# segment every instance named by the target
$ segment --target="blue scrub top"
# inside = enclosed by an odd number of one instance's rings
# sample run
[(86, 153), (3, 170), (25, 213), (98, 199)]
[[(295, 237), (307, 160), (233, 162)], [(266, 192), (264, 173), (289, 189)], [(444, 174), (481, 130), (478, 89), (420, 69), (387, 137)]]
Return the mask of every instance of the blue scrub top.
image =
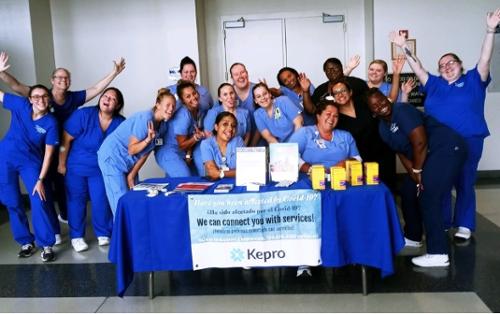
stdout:
[(297, 143), (299, 148), (299, 153), (302, 160), (310, 164), (320, 164), (328, 168), (334, 166), (340, 162), (350, 158), (358, 157), (360, 156), (354, 139), (350, 133), (346, 131), (338, 129), (334, 129), (332, 132), (332, 140), (328, 141), (320, 137), (319, 132), (316, 126), (308, 126), (299, 129), (293, 134), (288, 142), (291, 143)]
[(255, 122), (258, 129), (261, 134), (264, 130), (268, 130), (279, 142), (286, 142), (293, 133), (294, 131), (294, 126), (293, 121), (301, 112), (292, 102), (287, 96), (281, 96), (274, 99), (272, 117), (269, 117), (266, 111), (262, 108), (257, 109), (254, 113)]
[[(292, 90), (288, 88), (285, 86), (280, 86), (280, 89), (284, 96), (287, 96), (294, 104), (299, 110), (301, 110), (304, 121), (304, 126), (315, 125), (316, 121), (314, 115), (309, 113), (305, 111), (303, 103), (303, 96), (296, 93)], [(315, 89), (313, 85), (311, 83), (309, 90), (310, 95), (313, 95)]]
[(251, 82), (250, 84), (249, 91), (247, 98), (243, 100), (237, 96), (238, 102), (238, 107), (247, 109), (252, 115), (251, 116), (253, 119), (253, 113), (256, 109), (253, 97), (253, 88), (256, 84)]
[(409, 160), (413, 160), (413, 152), (411, 143), (409, 137), (412, 131), (419, 126), (424, 126), (427, 138), (427, 149), (429, 154), (437, 150), (450, 147), (455, 147), (458, 143), (462, 144), (463, 140), (460, 135), (448, 127), (440, 123), (432, 117), (418, 110), (414, 106), (404, 103), (395, 103), (392, 107), (392, 112), (391, 121), (379, 120), (379, 132), (383, 141), (387, 143), (394, 151), (404, 154)]
[[(201, 142), (201, 154), (203, 163), (213, 160), (219, 169), (224, 165), (222, 153), (221, 152), (214, 136), (206, 139)], [(226, 160), (225, 165), (230, 169), (236, 169), (236, 149), (239, 147), (244, 147), (244, 143), (242, 137), (236, 136), (231, 139), (227, 145), (226, 152)]]
[[(238, 125), (237, 127), (237, 131), (236, 135), (244, 138), (247, 133), (251, 131), (251, 125), (250, 114), (247, 109), (241, 108), (236, 108), (236, 116)], [(207, 112), (204, 121), (203, 125), (205, 130), (211, 132), (214, 128), (215, 121), (218, 114), (224, 111), (223, 106), (215, 106)]]
[(61, 105), (58, 104), (53, 100), (50, 101), (51, 111), (56, 118), (58, 122), (61, 129), (62, 130), (64, 123), (70, 116), (75, 110), (84, 105), (86, 97), (86, 93), (85, 89), (80, 91), (67, 91), (65, 96), (65, 102)]
[(433, 75), (429, 73), (429, 77), (423, 88), (426, 98), (424, 104), (425, 111), (440, 122), (452, 128), (464, 137), (486, 137), (490, 135), (484, 115), (484, 106), (486, 94), (486, 89), (491, 81), (490, 74), (485, 82), (482, 81), (476, 66), (475, 68), (470, 70), (456, 81), (450, 85), (445, 79)]
[[(4, 98), (3, 107), (11, 112), (11, 121), (10, 126), (4, 137), (0, 142), (0, 158), (19, 164), (37, 168), (41, 168), (45, 151), (45, 145), (50, 145), (54, 146), (59, 144), (59, 136), (57, 120), (52, 114), (47, 114), (36, 120), (32, 120), (32, 105), (27, 98), (11, 94), (5, 93)], [(5, 175), (4, 171), (0, 170), (0, 175)]]
[(132, 135), (139, 140), (142, 140), (146, 138), (148, 133), (148, 122), (153, 120), (153, 114), (152, 110), (148, 110), (136, 113), (124, 121), (110, 134), (105, 139), (98, 152), (99, 159), (104, 160), (111, 159), (117, 168), (124, 172), (128, 172), (142, 156), (152, 151), (156, 146), (160, 146), (164, 143), (157, 139), (163, 138), (168, 128), (169, 122), (161, 121), (154, 140), (142, 151), (134, 155), (128, 155), (128, 147), (129, 139)]
[[(206, 112), (213, 107), (214, 104), (213, 99), (209, 92), (207, 88), (201, 85), (195, 84), (197, 90), (200, 96), (199, 103), (199, 107), (201, 111)], [(177, 84), (175, 84), (167, 87), (167, 89), (169, 89), (171, 93), (175, 95), (176, 101), (176, 111), (182, 107), (184, 106), (180, 98), (177, 93)]]
[[(391, 89), (392, 89), (392, 84), (385, 82), (384, 81), (378, 89), (387, 97), (389, 97)], [(398, 97), (396, 101), (394, 102), (401, 102), (401, 90), (399, 90), (398, 95)]]
[(99, 120), (99, 105), (82, 108), (74, 112), (64, 125), (64, 130), (74, 138), (71, 145), (67, 162), (67, 166), (68, 172), (77, 174), (81, 176), (96, 176), (101, 174), (98, 164), (97, 157), (97, 152), (105, 139), (109, 135), (126, 119), (120, 115), (114, 116), (109, 126), (105, 132), (102, 131)]

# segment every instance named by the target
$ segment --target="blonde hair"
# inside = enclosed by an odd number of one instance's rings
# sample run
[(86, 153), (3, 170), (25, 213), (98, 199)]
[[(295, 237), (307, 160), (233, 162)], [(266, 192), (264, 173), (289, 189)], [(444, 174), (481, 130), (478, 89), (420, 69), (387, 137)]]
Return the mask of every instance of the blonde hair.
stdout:
[(171, 93), (169, 89), (165, 88), (160, 88), (157, 92), (156, 100), (155, 105), (153, 108), (153, 113), (156, 109), (156, 104), (158, 104), (166, 97), (172, 97), (172, 98), (176, 103), (176, 99), (175, 96)]

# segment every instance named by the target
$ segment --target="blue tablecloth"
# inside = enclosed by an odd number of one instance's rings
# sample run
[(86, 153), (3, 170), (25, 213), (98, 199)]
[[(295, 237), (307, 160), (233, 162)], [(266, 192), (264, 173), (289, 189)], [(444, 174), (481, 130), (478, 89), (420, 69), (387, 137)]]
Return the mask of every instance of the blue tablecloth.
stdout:
[[(117, 285), (118, 295), (122, 296), (133, 279), (134, 272), (167, 271), (192, 270), (192, 265), (187, 198), (186, 194), (176, 193), (167, 197), (160, 195), (150, 198), (145, 196), (146, 191), (130, 191), (121, 198), (118, 204), (109, 254), (109, 260), (117, 265)], [(322, 192), (322, 237), (321, 254), (323, 266), (338, 267), (350, 264), (359, 264), (380, 269), (383, 277), (394, 273), (393, 258), (405, 245), (393, 197), (385, 185), (381, 185), (350, 187), (344, 191), (335, 191), (328, 189)], [(170, 191), (180, 182), (207, 181), (200, 178), (162, 178), (149, 180), (146, 182), (168, 182)], [(306, 177), (286, 189), (311, 189), (311, 183)], [(261, 187), (260, 192), (279, 190), (273, 184)], [(245, 193), (246, 188), (236, 186), (230, 193)], [(218, 182), (234, 183), (234, 179), (226, 179)], [(213, 193), (215, 185), (203, 193)]]

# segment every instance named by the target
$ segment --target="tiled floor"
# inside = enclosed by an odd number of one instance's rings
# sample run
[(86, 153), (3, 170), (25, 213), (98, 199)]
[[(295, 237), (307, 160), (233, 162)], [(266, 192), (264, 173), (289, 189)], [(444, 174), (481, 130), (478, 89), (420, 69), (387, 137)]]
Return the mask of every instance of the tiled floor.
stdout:
[[(49, 264), (42, 264), (38, 254), (26, 259), (17, 259), (18, 245), (12, 240), (8, 222), (0, 224), (0, 312), (7, 312), (273, 312), (500, 312), (500, 185), (479, 185), (477, 191), (478, 217), (478, 229), (472, 240), (467, 243), (450, 243), (451, 265), (446, 269), (424, 269), (411, 266), (410, 257), (420, 251), (405, 250), (395, 259), (396, 274), (382, 280), (376, 270), (369, 271), (369, 296), (362, 296), (359, 266), (350, 266), (338, 269), (313, 268), (313, 277), (308, 279), (295, 278), (295, 269), (288, 268), (243, 270), (239, 269), (211, 269), (194, 272), (165, 272), (156, 274), (156, 299), (150, 300), (147, 296), (147, 274), (137, 274), (124, 299), (116, 297), (114, 265), (107, 263), (107, 248), (99, 248), (95, 240), (89, 242), (91, 249), (83, 253), (74, 253), (67, 238), (67, 227), (63, 226), (64, 243), (57, 249), (57, 262)], [(89, 229), (88, 238), (93, 237)]]

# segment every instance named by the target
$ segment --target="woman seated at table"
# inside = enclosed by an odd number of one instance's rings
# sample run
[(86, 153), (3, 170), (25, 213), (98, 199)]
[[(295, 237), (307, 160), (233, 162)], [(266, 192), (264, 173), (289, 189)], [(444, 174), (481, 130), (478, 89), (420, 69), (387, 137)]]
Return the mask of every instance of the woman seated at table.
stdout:
[(179, 97), (184, 105), (176, 112), (163, 141), (164, 145), (155, 150), (155, 157), (157, 162), (164, 171), (168, 177), (186, 177), (191, 176), (204, 175), (204, 169), (202, 160), (199, 141), (212, 134), (203, 130), (203, 122), (204, 114), (200, 109), (200, 97), (194, 84), (187, 81), (183, 81), (178, 85), (177, 90)]
[(119, 198), (135, 185), (138, 173), (153, 149), (157, 146), (163, 145), (163, 136), (167, 130), (169, 122), (175, 111), (175, 97), (168, 89), (162, 88), (157, 92), (156, 102), (152, 110), (138, 112), (127, 119), (122, 123), (105, 139), (98, 152), (98, 162), (103, 176), (106, 193), (114, 217), (116, 211)]
[(99, 168), (97, 158), (97, 152), (103, 142), (125, 119), (120, 113), (124, 105), (124, 100), (121, 91), (113, 87), (106, 89), (100, 97), (97, 106), (87, 107), (75, 111), (65, 123), (63, 137), (60, 148), (58, 169), (59, 173), (65, 176), (66, 194), (68, 205), (68, 221), (70, 232), (71, 244), (77, 253), (88, 249), (88, 245), (84, 238), (85, 234), (87, 201), (90, 200), (92, 205), (92, 224), (100, 246), (108, 245), (111, 237), (113, 217), (107, 198), (102, 174)]
[(314, 112), (315, 109), (311, 96), (314, 92), (314, 87), (304, 73), (298, 73), (294, 68), (284, 67), (277, 73), (277, 79), (280, 85), (280, 90), (281, 94), (288, 97), (302, 112), (302, 116), (304, 121), (304, 125), (315, 125)]
[(218, 95), (221, 106), (216, 106), (209, 110), (204, 120), (204, 127), (205, 131), (212, 132), (218, 114), (222, 112), (229, 112), (237, 117), (237, 135), (243, 138), (245, 146), (248, 146), (250, 140), (251, 130), (251, 116), (247, 109), (238, 107), (237, 96), (233, 85), (226, 83), (222, 83), (218, 89)]
[(201, 146), (201, 154), (205, 169), (206, 176), (213, 180), (221, 179), (225, 177), (235, 177), (236, 159), (236, 148), (245, 146), (241, 137), (237, 135), (238, 123), (236, 118), (233, 113), (225, 111), (218, 113), (215, 122), (213, 132), (214, 135), (202, 141)]
[(316, 117), (317, 123), (313, 126), (307, 126), (300, 129), (292, 135), (289, 141), (291, 143), (298, 143), (300, 158), (301, 162), (299, 171), (310, 174), (312, 164), (319, 164), (323, 165), (328, 169), (333, 166), (340, 165), (344, 165), (346, 159), (356, 159), (362, 161), (357, 148), (355, 140), (349, 132), (343, 130), (335, 129), (339, 118), (338, 109), (333, 101), (329, 100), (322, 100), (318, 105), (316, 112)]
[(467, 155), (465, 142), (459, 134), (431, 117), (419, 111), (409, 104), (403, 103), (392, 104), (388, 98), (377, 88), (371, 88), (367, 95), (368, 102), (371, 112), (380, 119), (378, 127), (382, 138), (398, 155), (408, 174), (405, 179), (401, 192), (403, 214), (405, 222), (405, 241), (407, 246), (421, 247), (422, 229), (422, 222), (426, 233), (427, 254), (411, 259), (415, 265), (423, 267), (443, 267), (449, 265), (447, 233), (443, 232), (444, 226), (442, 211), (442, 199), (451, 190), (454, 180), (458, 177)]
[(288, 97), (284, 96), (280, 96), (273, 99), (269, 89), (267, 85), (263, 83), (257, 83), (253, 89), (253, 94), (255, 102), (260, 108), (255, 110), (254, 115), (256, 125), (263, 138), (269, 143), (273, 143), (286, 142), (295, 131), (302, 127), (303, 123), (303, 119), (301, 115), (301, 111), (294, 105)]

